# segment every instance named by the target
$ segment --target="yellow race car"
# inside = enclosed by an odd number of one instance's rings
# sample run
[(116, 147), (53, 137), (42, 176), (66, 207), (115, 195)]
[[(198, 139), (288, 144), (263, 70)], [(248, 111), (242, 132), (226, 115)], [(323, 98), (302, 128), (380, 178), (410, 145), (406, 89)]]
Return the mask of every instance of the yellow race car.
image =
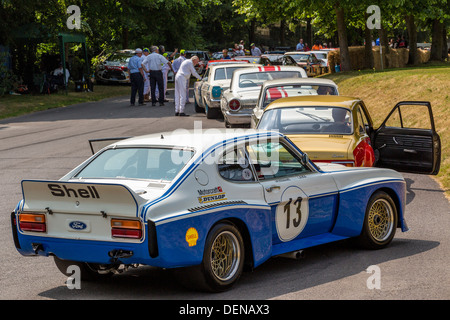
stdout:
[[(433, 174), (439, 173), (441, 148), (439, 136), (436, 132), (430, 102), (406, 101), (397, 104), (379, 128), (374, 128), (372, 120), (363, 101), (357, 98), (340, 96), (311, 96), (285, 97), (277, 100), (267, 106), (257, 125), (257, 129), (277, 130), (285, 135), (315, 162), (326, 162), (337, 163), (352, 167), (370, 167), (375, 165), (382, 167), (393, 167), (399, 171)], [(408, 127), (408, 118), (415, 118), (417, 114), (428, 114), (430, 118), (429, 124), (431, 128)]]

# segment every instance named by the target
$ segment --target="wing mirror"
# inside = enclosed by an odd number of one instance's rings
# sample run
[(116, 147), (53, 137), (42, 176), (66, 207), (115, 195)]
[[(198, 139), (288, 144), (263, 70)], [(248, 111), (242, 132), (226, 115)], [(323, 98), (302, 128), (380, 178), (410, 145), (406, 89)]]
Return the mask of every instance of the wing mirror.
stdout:
[(309, 162), (309, 157), (307, 153), (303, 153), (302, 158), (301, 156), (301, 161), (303, 165), (307, 165)]

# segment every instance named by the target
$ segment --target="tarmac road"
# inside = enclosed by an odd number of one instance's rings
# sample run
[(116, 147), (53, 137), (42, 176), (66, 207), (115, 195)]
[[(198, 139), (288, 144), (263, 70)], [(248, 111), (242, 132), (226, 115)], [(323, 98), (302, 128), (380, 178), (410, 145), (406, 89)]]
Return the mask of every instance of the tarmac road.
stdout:
[[(437, 183), (428, 176), (405, 174), (408, 187), (406, 217), (410, 231), (402, 234), (398, 228), (396, 238), (387, 249), (375, 251), (365, 251), (354, 248), (349, 241), (338, 242), (305, 250), (305, 257), (300, 260), (273, 258), (251, 272), (245, 273), (231, 291), (213, 295), (189, 291), (177, 283), (170, 271), (147, 267), (141, 267), (113, 277), (108, 281), (96, 283), (82, 283), (81, 289), (67, 289), (65, 276), (58, 271), (52, 258), (38, 257), (23, 257), (16, 250), (13, 243), (10, 226), (10, 213), (21, 198), (20, 180), (25, 179), (58, 179), (91, 155), (88, 139), (114, 137), (125, 137), (184, 128), (191, 129), (200, 125), (204, 128), (224, 128), (223, 120), (207, 120), (204, 114), (194, 114), (192, 103), (186, 107), (190, 117), (174, 117), (174, 105), (170, 102), (163, 107), (129, 107), (128, 96), (45, 111), (17, 118), (0, 121), (0, 238), (2, 253), (0, 257), (0, 300), (29, 300), (52, 299), (58, 300), (87, 299), (118, 299), (257, 300), (271, 299), (288, 300), (335, 300), (346, 299), (369, 300), (423, 300), (446, 300), (450, 298), (450, 205)], [(371, 275), (380, 275), (379, 282), (371, 281)], [(379, 288), (368, 288), (372, 285), (380, 284)]]

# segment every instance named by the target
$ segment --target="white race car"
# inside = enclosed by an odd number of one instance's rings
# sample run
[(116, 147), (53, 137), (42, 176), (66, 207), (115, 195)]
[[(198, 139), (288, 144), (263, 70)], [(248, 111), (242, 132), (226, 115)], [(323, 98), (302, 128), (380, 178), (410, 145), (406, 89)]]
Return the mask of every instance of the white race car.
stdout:
[(22, 180), (23, 197), (11, 215), (14, 242), (17, 249), (24, 256), (52, 256), (61, 271), (67, 275), (67, 268), (74, 265), (80, 267), (82, 279), (103, 277), (139, 264), (167, 268), (180, 268), (190, 275), (183, 277), (209, 291), (222, 291), (230, 288), (238, 280), (245, 266), (256, 268), (271, 257), (334, 241), (355, 237), (367, 248), (383, 248), (391, 242), (397, 229), (408, 230), (404, 216), (405, 204), (405, 182), (401, 174), (391, 169), (371, 168), (349, 168), (339, 165), (324, 164), (318, 167), (285, 136), (273, 131), (237, 130), (238, 132), (214, 129), (213, 132), (185, 132), (156, 134), (126, 139), (114, 143), (96, 153), (59, 180)]
[(284, 78), (280, 79), (264, 81), (256, 105), (252, 112), (251, 119), (251, 127), (255, 129), (265, 109), (269, 104), (278, 99), (283, 98), (308, 95), (339, 95), (338, 86), (334, 81), (328, 79), (316, 78)]
[(218, 118), (221, 114), (220, 103), (223, 92), (229, 88), (232, 76), (234, 71), (243, 68), (254, 67), (259, 65), (250, 64), (245, 61), (239, 62), (240, 61), (231, 62), (231, 59), (229, 63), (225, 62), (217, 63), (209, 66), (201, 80), (194, 83), (194, 94), (195, 112), (205, 112), (207, 118), (210, 119)]
[(265, 81), (286, 78), (307, 78), (305, 70), (297, 66), (265, 66), (261, 67), (247, 68), (235, 71), (231, 81), (230, 88), (223, 93), (220, 105), (226, 127), (230, 127), (235, 125), (250, 126), (252, 110), (256, 105), (262, 85)]

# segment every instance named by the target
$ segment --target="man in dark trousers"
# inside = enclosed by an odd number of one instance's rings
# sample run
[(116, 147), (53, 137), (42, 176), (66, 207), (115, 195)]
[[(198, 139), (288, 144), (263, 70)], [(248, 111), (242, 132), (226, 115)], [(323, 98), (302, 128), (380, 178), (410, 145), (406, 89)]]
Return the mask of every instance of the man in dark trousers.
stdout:
[(142, 66), (142, 55), (143, 53), (141, 48), (136, 48), (134, 56), (129, 59), (128, 67), (130, 74), (131, 90), (130, 105), (133, 106), (135, 105), (136, 93), (138, 93), (138, 101), (139, 105), (145, 105), (144, 100), (144, 82), (149, 80), (145, 76)]
[(162, 94), (164, 91), (164, 85), (162, 69), (163, 65), (168, 64), (170, 68), (173, 71), (171, 63), (164, 57), (159, 54), (159, 50), (157, 46), (151, 46), (151, 54), (145, 57), (142, 63), (143, 69), (150, 74), (151, 97), (152, 101), (152, 106), (156, 106), (156, 85), (158, 85), (159, 97), (159, 102), (160, 106), (164, 106), (164, 94)]

